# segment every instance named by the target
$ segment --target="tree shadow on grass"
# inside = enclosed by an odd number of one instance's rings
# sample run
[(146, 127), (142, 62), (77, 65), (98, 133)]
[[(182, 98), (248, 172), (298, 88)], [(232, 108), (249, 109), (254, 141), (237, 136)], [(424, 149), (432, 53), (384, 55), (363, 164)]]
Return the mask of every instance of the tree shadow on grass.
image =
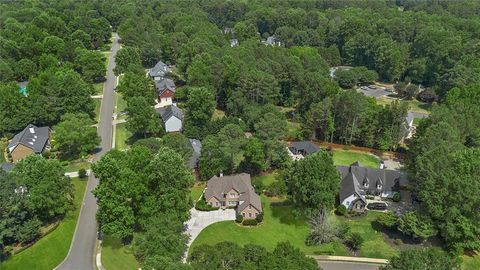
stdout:
[(306, 219), (302, 214), (298, 213), (293, 210), (293, 206), (288, 202), (273, 202), (269, 204), (272, 212), (272, 216), (280, 221), (280, 223), (290, 225), (300, 226), (304, 226), (306, 221)]

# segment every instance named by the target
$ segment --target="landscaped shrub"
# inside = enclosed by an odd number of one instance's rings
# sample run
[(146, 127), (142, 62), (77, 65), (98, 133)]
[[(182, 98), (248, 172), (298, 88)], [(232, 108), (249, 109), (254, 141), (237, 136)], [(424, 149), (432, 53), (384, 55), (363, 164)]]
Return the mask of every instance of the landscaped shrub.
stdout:
[(210, 211), (217, 210), (220, 208), (218, 207), (213, 207), (206, 203), (205, 199), (203, 197), (201, 200), (197, 201), (197, 203), (195, 205), (195, 209), (199, 210), (200, 211)]
[(242, 224), (246, 226), (254, 226), (258, 224), (257, 220), (253, 219), (247, 219), (243, 220)]
[(374, 198), (374, 196), (370, 195), (366, 195), (365, 198), (369, 200), (373, 200)]
[(263, 213), (259, 213), (256, 218), (256, 220), (259, 224), (260, 223), (263, 221)]
[(260, 178), (259, 180), (258, 177), (256, 180), (255, 178), (253, 182), (252, 183), (253, 187), (254, 185), (255, 191), (258, 194), (262, 194), (263, 192), (264, 187), (263, 183)]
[(402, 240), (398, 238), (396, 238), (393, 242), (395, 245), (400, 246), (402, 244)]
[(347, 208), (342, 204), (341, 204), (338, 206), (337, 207), (335, 211), (336, 214), (340, 216), (344, 216), (347, 212)]
[(400, 202), (401, 198), (401, 194), (399, 192), (395, 192), (392, 199), (394, 202)]
[(280, 180), (275, 182), (268, 186), (266, 192), (264, 193), (268, 196), (278, 196), (285, 195), (287, 192), (287, 188), (286, 184), (284, 180)]
[(335, 234), (337, 238), (342, 239), (346, 239), (347, 236), (350, 231), (350, 227), (347, 223), (341, 222), (335, 228)]
[(242, 223), (243, 219), (243, 216), (241, 214), (237, 214), (236, 217), (236, 222), (238, 223)]
[(393, 229), (397, 226), (398, 222), (398, 218), (391, 212), (387, 212), (377, 217), (376, 222), (382, 226), (383, 227), (389, 229)]
[(87, 176), (87, 172), (86, 170), (82, 168), (82, 170), (81, 168), (78, 172), (79, 178), (85, 178)]

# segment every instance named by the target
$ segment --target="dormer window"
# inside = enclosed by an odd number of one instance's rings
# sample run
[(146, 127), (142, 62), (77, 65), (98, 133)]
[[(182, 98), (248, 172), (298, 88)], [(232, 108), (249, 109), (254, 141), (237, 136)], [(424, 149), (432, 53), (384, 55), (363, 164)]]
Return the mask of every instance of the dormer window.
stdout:
[(369, 186), (368, 180), (366, 178), (363, 183), (363, 187), (368, 188)]
[(382, 189), (382, 185), (381, 184), (377, 184), (377, 189), (380, 189), (378, 190)]

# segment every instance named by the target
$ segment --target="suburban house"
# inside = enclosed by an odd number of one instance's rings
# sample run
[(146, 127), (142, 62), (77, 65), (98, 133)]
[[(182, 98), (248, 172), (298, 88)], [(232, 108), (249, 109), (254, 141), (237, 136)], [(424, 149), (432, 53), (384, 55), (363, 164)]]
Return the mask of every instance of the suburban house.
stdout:
[(201, 151), (202, 145), (200, 141), (196, 139), (189, 139), (190, 146), (192, 149), (192, 154), (187, 163), (188, 167), (193, 170), (194, 169), (197, 167), (198, 161), (201, 154)]
[(282, 46), (282, 44), (280, 40), (278, 40), (278, 39), (275, 35), (271, 35), (273, 36), (269, 36), (265, 41), (262, 41), (263, 44), (269, 46)]
[(29, 124), (26, 128), (19, 133), (15, 135), (8, 145), (7, 148), (12, 158), (13, 162), (20, 160), (31, 154), (41, 154), (50, 148), (50, 139), (51, 131), (49, 127), (37, 127), (31, 124)]
[(260, 197), (255, 191), (251, 183), (250, 174), (244, 173), (226, 176), (220, 175), (220, 177), (214, 176), (208, 181), (204, 193), (204, 197), (207, 203), (208, 204), (213, 207), (219, 207), (223, 209), (230, 207), (236, 207), (237, 214), (241, 215), (247, 219), (252, 219), (256, 218), (258, 214), (262, 212), (262, 207)]
[(179, 132), (182, 130), (183, 114), (183, 113), (181, 109), (174, 105), (169, 106), (156, 108), (156, 112), (159, 114), (163, 121), (166, 132)]
[(400, 191), (401, 178), (405, 178), (404, 174), (396, 170), (379, 169), (363, 167), (358, 161), (348, 166), (336, 166), (337, 170), (340, 174), (341, 180), (341, 187), (339, 196), (340, 202), (348, 209), (354, 211), (363, 211), (367, 204), (365, 195), (376, 196), (383, 198), (389, 198), (393, 197), (394, 193)]
[(159, 61), (154, 67), (149, 70), (148, 75), (154, 80), (159, 80), (164, 78), (167, 74), (171, 72), (171, 71), (170, 67), (163, 62), (161, 61)]
[(319, 151), (320, 147), (316, 145), (309, 141), (295, 141), (297, 142), (292, 142), (288, 148), (288, 152), (292, 159), (294, 160), (298, 160), (303, 158), (308, 155), (312, 154)]
[(415, 133), (416, 129), (416, 127), (413, 122), (415, 118), (421, 119), (429, 117), (428, 116), (428, 114), (421, 113), (409, 111), (405, 119), (403, 127), (405, 136), (404, 134), (403, 140), (404, 139), (408, 139), (412, 138)]
[(163, 78), (155, 81), (155, 85), (157, 97), (158, 97), (157, 102), (158, 103), (156, 107), (163, 107), (168, 106), (173, 104), (172, 99), (173, 95), (175, 92), (176, 88), (175, 84), (173, 80), (168, 78)]

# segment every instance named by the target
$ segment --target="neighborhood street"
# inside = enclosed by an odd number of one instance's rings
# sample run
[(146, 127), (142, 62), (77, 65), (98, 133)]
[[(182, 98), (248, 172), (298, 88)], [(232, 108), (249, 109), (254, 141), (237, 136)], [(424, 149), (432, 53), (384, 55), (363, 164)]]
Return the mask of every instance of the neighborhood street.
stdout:
[[(97, 186), (98, 180), (90, 173), (86, 191), (77, 225), (68, 255), (65, 259), (56, 269), (67, 270), (92, 270), (97, 268), (94, 265), (94, 252), (97, 234), (97, 229), (96, 216), (97, 206), (96, 201), (91, 191)], [(112, 133), (112, 117), (114, 105), (114, 89), (116, 82), (116, 78), (113, 72), (115, 65), (115, 56), (120, 47), (118, 42), (119, 38), (115, 32), (112, 44), (112, 52), (109, 57), (106, 79), (104, 85), (99, 124), (97, 131), (101, 139), (101, 147), (94, 160), (97, 161), (107, 152), (111, 149)]]
[(319, 266), (323, 268), (323, 270), (378, 270), (380, 265), (374, 264), (355, 262), (351, 262), (329, 261), (318, 261)]

